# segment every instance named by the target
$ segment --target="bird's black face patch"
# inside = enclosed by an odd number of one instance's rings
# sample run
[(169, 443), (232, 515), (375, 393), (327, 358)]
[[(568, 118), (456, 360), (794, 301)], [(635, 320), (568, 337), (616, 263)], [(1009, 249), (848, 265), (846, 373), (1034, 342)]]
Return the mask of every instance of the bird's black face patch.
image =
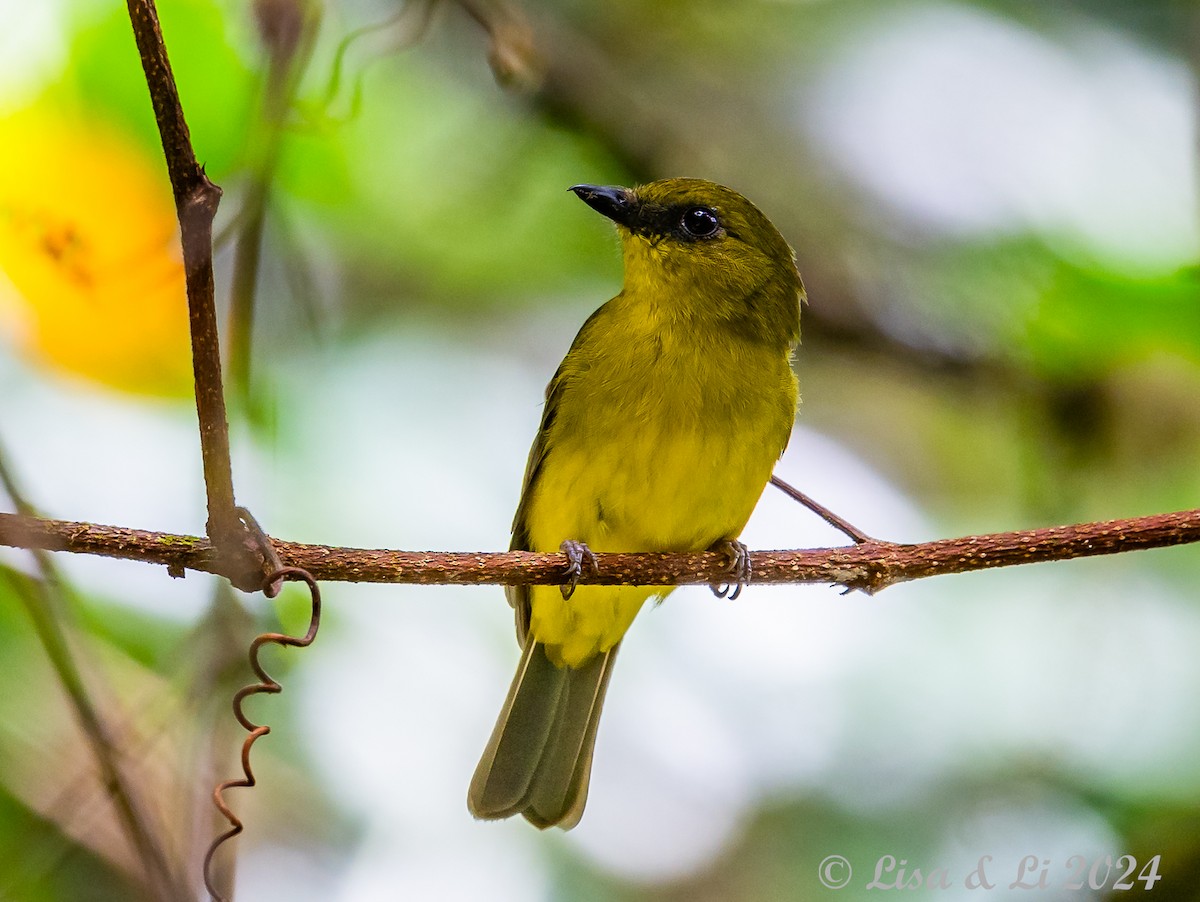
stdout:
[(627, 227), (655, 242), (667, 238), (689, 243), (719, 238), (726, 234), (719, 213), (711, 207), (695, 204), (679, 204), (663, 205), (649, 202), (639, 204), (636, 216), (630, 218)]
[(718, 239), (729, 234), (719, 211), (712, 206), (694, 201), (663, 203), (639, 198), (635, 192), (621, 187), (588, 185), (576, 185), (570, 189), (591, 207), (620, 225), (656, 244), (666, 238), (688, 243)]

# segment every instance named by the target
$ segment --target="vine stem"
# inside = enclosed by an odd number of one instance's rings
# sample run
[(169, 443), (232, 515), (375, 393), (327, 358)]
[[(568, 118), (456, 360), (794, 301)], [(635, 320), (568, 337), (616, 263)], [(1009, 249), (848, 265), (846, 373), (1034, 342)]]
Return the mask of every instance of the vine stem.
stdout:
[[(752, 552), (754, 583), (831, 583), (872, 593), (899, 582), (940, 575), (1173, 546), (1200, 542), (1200, 509), (1140, 517), (910, 543), (871, 540), (845, 547)], [(562, 553), (506, 552), (449, 552), (346, 548), (270, 539), (282, 560), (306, 570), (320, 581), (428, 584), (563, 584), (567, 564)], [(0, 513), (0, 545), (98, 555), (165, 565), (173, 575), (183, 576), (186, 570), (221, 573), (222, 563), (210, 540), (200, 537)], [(583, 574), (580, 584), (680, 585), (717, 583), (726, 576), (727, 558), (719, 553), (597, 553), (597, 571)]]
[(212, 242), (213, 223), (222, 192), (206, 175), (195, 154), (153, 0), (127, 0), (127, 7), (159, 131), (179, 222), (189, 315), (195, 392), (208, 511), (206, 534), (228, 562), (222, 571), (238, 588), (255, 591), (262, 580), (261, 563), (250, 555), (235, 503), (215, 297)]

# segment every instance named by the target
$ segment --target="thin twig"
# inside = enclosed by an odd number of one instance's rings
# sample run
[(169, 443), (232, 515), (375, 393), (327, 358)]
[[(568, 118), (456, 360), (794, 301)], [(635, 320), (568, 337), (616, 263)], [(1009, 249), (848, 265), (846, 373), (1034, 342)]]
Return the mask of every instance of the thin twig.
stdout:
[[(357, 118), (361, 107), (362, 83), (367, 65), (389, 54), (412, 47), (423, 39), (430, 27), (438, 0), (412, 0), (401, 6), (387, 19), (351, 31), (345, 35), (336, 48), (323, 98), (318, 108), (320, 118), (331, 121)], [(373, 54), (360, 64), (352, 77), (346, 75), (349, 51), (362, 43), (363, 39), (390, 31), (394, 33), (391, 40), (384, 49)], [(344, 80), (350, 81), (349, 100), (346, 104), (346, 112), (336, 114), (331, 112), (342, 91)]]
[(487, 33), (490, 42), (488, 61), (497, 82), (503, 87), (525, 91), (534, 91), (541, 83), (544, 76), (544, 67), (538, 53), (533, 30), (525, 15), (518, 5), (507, 0), (457, 0), (459, 4), (476, 23)]
[(230, 295), (229, 326), (229, 372), (235, 396), (247, 405), (250, 399), (251, 367), (257, 284), (259, 279), (263, 235), (268, 205), (285, 132), (285, 127), (301, 77), (308, 63), (318, 20), (316, 9), (303, 2), (256, 4), (260, 40), (266, 51), (267, 62), (260, 103), (261, 131), (252, 142), (248, 184), (238, 219), (241, 225), (235, 247)]
[(229, 561), (223, 572), (240, 588), (255, 590), (261, 580), (260, 568), (250, 561), (241, 540), (243, 530), (235, 509), (226, 408), (223, 391), (212, 260), (212, 225), (222, 191), (208, 179), (196, 157), (165, 47), (154, 0), (127, 0), (127, 6), (160, 134), (179, 221), (187, 291), (196, 399), (208, 509), (207, 535)]
[(770, 480), (771, 484), (778, 488), (790, 497), (816, 514), (836, 529), (842, 532), (858, 545), (874, 541), (871, 537), (835, 513), (814, 500), (809, 496), (778, 477), (773, 475)]
[[(1140, 517), (905, 544), (874, 540), (847, 547), (751, 553), (754, 583), (831, 583), (873, 592), (899, 582), (933, 576), (1195, 543), (1200, 541), (1200, 509)], [(335, 547), (272, 540), (281, 559), (323, 581), (426, 584), (562, 585), (565, 578), (565, 559), (561, 553), (507, 552), (421, 552)], [(183, 577), (185, 570), (221, 572), (211, 542), (203, 538), (84, 523), (36, 519), (0, 513), (0, 545), (93, 554), (165, 565), (172, 574)], [(715, 552), (694, 553), (596, 553), (597, 572), (584, 574), (579, 584), (677, 585), (718, 583), (727, 576), (728, 556)]]

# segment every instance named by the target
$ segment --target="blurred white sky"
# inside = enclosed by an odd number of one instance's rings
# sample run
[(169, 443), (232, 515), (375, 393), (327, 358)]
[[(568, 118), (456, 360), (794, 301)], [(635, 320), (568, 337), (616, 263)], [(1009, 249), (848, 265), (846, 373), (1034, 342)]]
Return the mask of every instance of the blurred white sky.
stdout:
[(35, 3), (21, 3), (14, 0), (0, 0), (0, 15), (6, 26), (0, 30), (0, 112), (28, 98), (61, 67), (65, 50), (60, 17), (60, 4), (54, 0)]
[(1196, 189), (1194, 97), (1186, 68), (1099, 27), (1064, 29), (1062, 43), (980, 10), (947, 3), (892, 5), (864, 29), (808, 96), (801, 120), (838, 164), (899, 209), (930, 226), (953, 233), (1041, 231), (1064, 255), (1097, 259), (1143, 273), (1163, 272), (1193, 262), (1200, 253), (1200, 202)]

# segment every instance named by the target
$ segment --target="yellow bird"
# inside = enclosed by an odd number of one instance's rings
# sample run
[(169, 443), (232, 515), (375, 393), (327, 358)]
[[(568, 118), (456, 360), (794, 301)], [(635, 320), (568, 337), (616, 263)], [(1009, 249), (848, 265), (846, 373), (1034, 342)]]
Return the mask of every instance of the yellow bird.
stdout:
[(790, 437), (799, 395), (790, 360), (797, 341), (804, 289), (790, 246), (761, 211), (737, 192), (708, 181), (680, 178), (657, 181), (635, 189), (581, 185), (571, 188), (590, 207), (617, 223), (625, 268), (624, 289), (587, 319), (547, 388), (545, 409), (528, 461), (510, 547), (515, 550), (567, 552), (573, 575), (567, 586), (509, 587), (523, 654), (500, 716), (470, 785), (467, 805), (476, 818), (503, 818), (519, 813), (539, 828), (575, 826), (584, 810), (600, 711), (620, 641), (647, 599), (665, 597), (673, 587), (574, 586), (592, 552), (726, 551), (738, 589), (750, 578), (746, 547), (736, 542)]

